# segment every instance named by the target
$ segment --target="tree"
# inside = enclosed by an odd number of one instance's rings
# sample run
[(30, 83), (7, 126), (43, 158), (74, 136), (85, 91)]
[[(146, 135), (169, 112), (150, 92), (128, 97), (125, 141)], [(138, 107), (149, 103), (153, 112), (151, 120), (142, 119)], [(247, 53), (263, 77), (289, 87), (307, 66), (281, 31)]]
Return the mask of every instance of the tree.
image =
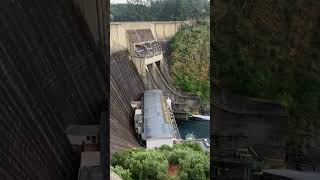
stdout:
[(157, 179), (161, 180), (166, 178), (168, 175), (167, 176), (168, 163), (165, 155), (159, 152), (154, 150), (149, 150), (151, 151), (144, 151), (132, 152), (129, 157), (125, 160), (124, 164), (124, 168), (130, 169), (130, 172), (132, 172), (132, 178), (141, 180), (148, 179)]
[[(139, 148), (116, 152), (112, 157), (111, 162), (113, 170), (122, 177), (135, 179), (141, 180), (148, 179), (166, 180), (171, 179), (185, 179), (188, 177), (199, 180), (204, 179), (209, 179), (209, 153), (203, 151), (199, 145), (191, 142), (185, 142), (181, 144), (176, 144), (172, 147), (164, 145), (159, 148), (152, 150)], [(169, 177), (168, 172), (169, 163), (172, 164), (177, 164), (181, 167), (180, 171), (176, 177)], [(200, 167), (203, 170), (199, 170)]]
[(210, 13), (210, 5), (208, 0), (127, 0), (127, 4), (111, 4), (111, 21), (152, 21), (181, 20), (193, 19), (197, 20), (205, 17), (209, 17)]
[(178, 32), (174, 36), (170, 43), (171, 51), (170, 72), (174, 80), (178, 86), (182, 89), (186, 91), (195, 93), (199, 95), (201, 99), (203, 104), (205, 104), (209, 102), (210, 85), (209, 80), (209, 71), (210, 49), (210, 43), (209, 24), (201, 22), (194, 27), (186, 25), (182, 26)]
[(122, 166), (117, 165), (114, 167), (112, 166), (111, 168), (113, 172), (114, 172), (118, 175), (124, 180), (132, 180), (131, 175), (132, 175), (130, 171), (127, 169), (123, 169)]

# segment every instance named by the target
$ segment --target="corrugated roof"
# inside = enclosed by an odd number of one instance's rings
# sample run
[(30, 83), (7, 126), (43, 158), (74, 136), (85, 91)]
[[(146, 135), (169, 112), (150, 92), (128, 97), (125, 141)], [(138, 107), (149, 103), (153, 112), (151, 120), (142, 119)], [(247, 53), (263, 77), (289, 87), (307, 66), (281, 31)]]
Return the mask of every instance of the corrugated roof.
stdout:
[(65, 131), (66, 134), (69, 135), (77, 135), (84, 136), (97, 135), (99, 133), (100, 125), (70, 125)]
[(160, 99), (162, 96), (162, 91), (160, 90), (146, 90), (144, 94), (144, 107), (143, 111), (144, 115), (144, 131), (146, 139), (159, 138), (171, 138), (173, 137), (172, 133), (173, 133), (172, 125), (168, 123), (166, 123), (164, 118)]
[(140, 29), (136, 30), (127, 30), (128, 35), (132, 42), (135, 43), (139, 43), (151, 41), (155, 41), (155, 39), (153, 35), (151, 30), (149, 29)]

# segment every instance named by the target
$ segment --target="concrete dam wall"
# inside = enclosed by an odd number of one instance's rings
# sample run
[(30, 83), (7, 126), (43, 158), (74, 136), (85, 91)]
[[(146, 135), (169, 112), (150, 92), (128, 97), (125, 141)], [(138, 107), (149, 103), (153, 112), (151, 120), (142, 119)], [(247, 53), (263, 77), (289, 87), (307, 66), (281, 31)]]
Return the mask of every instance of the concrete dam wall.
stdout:
[(145, 88), (144, 87), (142, 80), (134, 66), (133, 63), (129, 60), (128, 51), (124, 50), (111, 53), (110, 66), (110, 137), (110, 147), (111, 153), (121, 149), (128, 148), (136, 146), (140, 146), (134, 135), (131, 123), (132, 123), (134, 113), (131, 107), (130, 102), (134, 100), (140, 100), (143, 94)]
[(128, 49), (129, 44), (127, 35), (126, 31), (128, 30), (145, 29), (151, 29), (152, 33), (158, 41), (162, 41), (167, 40), (172, 38), (178, 30), (180, 26), (184, 23), (191, 23), (188, 21), (152, 21), (148, 22), (111, 22), (110, 25), (110, 46), (112, 49), (117, 48), (123, 48)]
[(105, 106), (107, 82), (106, 60), (101, 56), (86, 24), (80, 13), (74, 7), (71, 0), (49, 0), (45, 1), (39, 0), (28, 1), (22, 0), (8, 1), (1, 1), (0, 10), (0, 122), (0, 143), (0, 180), (68, 180), (77, 178), (77, 168), (79, 160), (72, 151), (72, 147), (64, 133), (64, 128), (70, 123), (87, 124), (99, 122), (100, 114)]
[[(167, 68), (165, 59), (158, 65), (154, 64), (148, 65), (148, 67), (143, 64), (137, 65), (142, 68), (139, 69), (132, 59), (128, 49), (129, 45), (127, 30), (150, 29), (148, 33), (150, 33), (138, 35), (151, 37), (152, 36), (158, 40), (160, 39), (169, 40), (177, 31), (182, 22), (123, 22), (119, 23), (111, 23), (110, 32), (111, 49), (110, 72), (110, 81), (111, 117), (110, 127), (111, 129), (111, 153), (120, 149), (129, 148), (135, 146), (140, 146), (134, 134), (132, 127), (134, 113), (129, 103), (134, 100), (140, 100), (145, 89), (159, 89), (163, 90), (165, 95), (169, 96), (176, 102), (187, 104), (195, 108), (200, 99), (193, 94), (185, 93), (174, 86), (170, 79), (166, 66)], [(141, 75), (141, 74), (145, 74), (146, 82)], [(138, 60), (137, 62), (143, 62)]]

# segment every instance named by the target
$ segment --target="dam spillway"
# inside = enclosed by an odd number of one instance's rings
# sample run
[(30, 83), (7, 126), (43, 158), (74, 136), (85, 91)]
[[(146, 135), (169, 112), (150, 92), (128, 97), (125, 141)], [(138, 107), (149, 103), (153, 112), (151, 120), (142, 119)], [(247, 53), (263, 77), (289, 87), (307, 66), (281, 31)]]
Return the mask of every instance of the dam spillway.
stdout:
[[(161, 89), (165, 95), (173, 99), (173, 103), (176, 102), (176, 109), (181, 111), (187, 104), (191, 109), (199, 110), (200, 98), (193, 94), (184, 92), (175, 86), (170, 78), (168, 71), (167, 63), (162, 56), (161, 61), (147, 65), (140, 63), (145, 60), (136, 59), (133, 57), (132, 50), (130, 46), (130, 39), (134, 39), (134, 43), (142, 43), (146, 36), (148, 39), (148, 43), (155, 40), (154, 36), (156, 37), (160, 35), (155, 32), (159, 32), (158, 26), (154, 25), (154, 22), (143, 22), (139, 23), (134, 21), (131, 25), (128, 21), (122, 27), (121, 23), (115, 23), (111, 24), (111, 32), (110, 37), (111, 45), (110, 78), (111, 120), (110, 124), (111, 132), (111, 153), (121, 149), (124, 149), (140, 145), (137, 141), (132, 127), (134, 112), (130, 105), (130, 101), (140, 100), (145, 90), (150, 89)], [(166, 38), (164, 33), (160, 37), (166, 41), (160, 41), (161, 45), (167, 46), (168, 42), (167, 42), (179, 28), (172, 28), (176, 31), (169, 34)], [(157, 22), (163, 26), (175, 27), (182, 22), (168, 22), (168, 26), (165, 22)], [(127, 37), (131, 35), (135, 37)], [(145, 61), (150, 63), (150, 60)]]

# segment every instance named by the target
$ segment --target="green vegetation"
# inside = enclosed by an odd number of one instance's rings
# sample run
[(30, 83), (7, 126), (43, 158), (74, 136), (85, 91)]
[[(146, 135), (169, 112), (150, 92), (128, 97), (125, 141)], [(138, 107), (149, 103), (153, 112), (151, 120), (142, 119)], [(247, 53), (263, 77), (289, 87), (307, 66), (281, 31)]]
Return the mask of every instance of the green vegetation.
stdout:
[(256, 1), (251, 0), (225, 1), (220, 0), (215, 2), (216, 14), (214, 21), (215, 23), (215, 35), (214, 39), (217, 68), (215, 73), (224, 85), (234, 91), (251, 96), (271, 99), (277, 101), (285, 106), (290, 115), (290, 122), (289, 147), (294, 151), (300, 148), (305, 142), (305, 136), (312, 133), (320, 124), (318, 119), (320, 114), (320, 50), (319, 46), (320, 40), (320, 36), (319, 31), (320, 25), (318, 21), (320, 8), (320, 1), (303, 0)]
[[(117, 152), (112, 156), (111, 163), (113, 171), (125, 180), (129, 180), (134, 179), (143, 180), (147, 179), (162, 180), (172, 179), (173, 180), (177, 179), (182, 180), (205, 180), (209, 179), (210, 174), (209, 169), (210, 164), (209, 161), (209, 153), (202, 150), (200, 146), (196, 144), (189, 142), (184, 142), (186, 143), (177, 144), (171, 147), (164, 145), (159, 148), (152, 150), (145, 149), (141, 148), (137, 148), (129, 150), (121, 151)], [(169, 164), (177, 164), (179, 167), (179, 171), (176, 176), (169, 176), (168, 172)]]
[(194, 26), (183, 25), (173, 38), (170, 43), (171, 50), (170, 73), (178, 86), (185, 91), (189, 92), (193, 92), (199, 95), (204, 103), (209, 103), (210, 85), (209, 79), (210, 55), (210, 43), (209, 26), (207, 22), (203, 21)]
[(128, 0), (126, 4), (111, 4), (111, 13), (110, 17), (111, 21), (168, 21), (172, 20), (172, 21), (192, 19), (198, 19), (210, 16), (210, 6), (208, 0)]
[(132, 173), (127, 169), (123, 169), (122, 166), (115, 165), (117, 166), (113, 167), (113, 165), (111, 168), (113, 172), (114, 172), (118, 175), (124, 180), (132, 180), (131, 175), (132, 177)]

